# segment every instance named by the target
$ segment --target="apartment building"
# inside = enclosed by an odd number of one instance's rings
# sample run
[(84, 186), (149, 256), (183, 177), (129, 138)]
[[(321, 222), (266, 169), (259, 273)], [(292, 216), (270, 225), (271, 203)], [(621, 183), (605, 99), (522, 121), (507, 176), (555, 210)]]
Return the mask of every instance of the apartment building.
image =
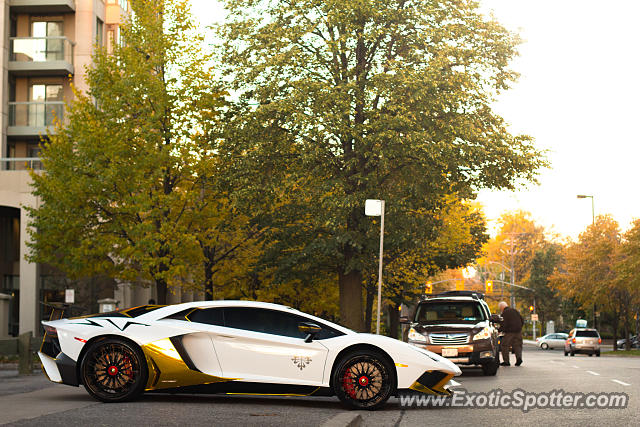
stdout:
[[(26, 206), (37, 206), (38, 200), (31, 194), (29, 168), (39, 170), (39, 140), (53, 124), (56, 117), (64, 121), (64, 101), (72, 98), (72, 84), (80, 90), (86, 90), (85, 69), (90, 63), (95, 43), (104, 44), (116, 43), (119, 39), (119, 24), (128, 7), (128, 0), (0, 0), (0, 24), (2, 28), (2, 70), (0, 84), (0, 302), (0, 336), (32, 331), (37, 335), (40, 321), (44, 311), (41, 301), (64, 301), (65, 284), (53, 283), (49, 278), (54, 277), (47, 267), (28, 262), (25, 258), (28, 238)], [(101, 295), (93, 294), (85, 297), (94, 301)], [(93, 290), (97, 286), (87, 286)]]

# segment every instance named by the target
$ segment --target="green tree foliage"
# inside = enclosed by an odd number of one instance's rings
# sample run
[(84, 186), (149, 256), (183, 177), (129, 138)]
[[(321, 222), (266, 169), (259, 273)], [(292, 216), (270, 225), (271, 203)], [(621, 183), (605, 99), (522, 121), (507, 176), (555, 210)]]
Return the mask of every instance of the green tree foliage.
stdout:
[[(496, 93), (506, 89), (516, 76), (507, 65), (516, 53), (517, 38), (492, 20), (481, 15), (476, 2), (468, 0), (372, 0), (353, 2), (316, 0), (282, 1), (226, 0), (230, 20), (220, 27), (220, 58), (238, 101), (229, 110), (227, 136), (218, 147), (233, 157), (236, 182), (257, 206), (279, 206), (278, 211), (266, 209), (273, 232), (269, 239), (275, 243), (267, 252), (279, 267), (276, 276), (285, 280), (298, 277), (313, 265), (313, 274), (338, 278), (341, 320), (350, 327), (363, 330), (362, 284), (377, 249), (377, 221), (363, 215), (364, 200), (370, 197), (387, 200), (387, 232), (384, 246), (395, 252), (409, 251), (437, 238), (441, 226), (436, 215), (451, 194), (470, 199), (477, 188), (513, 188), (518, 180), (533, 180), (537, 169), (546, 164), (527, 136), (512, 136), (490, 106)], [(275, 187), (287, 195), (280, 200)]]
[[(546, 243), (543, 247), (539, 248), (535, 253), (531, 262), (531, 266), (525, 286), (534, 290), (536, 302), (536, 311), (542, 326), (550, 319), (557, 323), (560, 318), (563, 314), (562, 309), (565, 305), (561, 296), (550, 284), (550, 279), (556, 269), (562, 262), (562, 253), (563, 249), (562, 245), (555, 243)], [(531, 294), (527, 295), (520, 291), (521, 296), (531, 299)]]
[(200, 199), (203, 175), (198, 175), (195, 165), (211, 151), (203, 148), (202, 137), (216, 119), (221, 99), (212, 89), (208, 58), (201, 49), (203, 38), (197, 32), (186, 1), (133, 0), (131, 19), (122, 26), (121, 44), (114, 46), (112, 53), (96, 46), (92, 65), (87, 71), (88, 93), (75, 92), (75, 100), (68, 104), (67, 123), (58, 123), (55, 135), (50, 135), (42, 150), (43, 173), (32, 173), (34, 192), (43, 203), (32, 211), (33, 260), (53, 265), (72, 277), (92, 276), (102, 274), (127, 281), (157, 284), (159, 303), (165, 303), (168, 285), (185, 286), (185, 279), (194, 278), (193, 266), (202, 264), (202, 253), (198, 235), (189, 226), (192, 211)]

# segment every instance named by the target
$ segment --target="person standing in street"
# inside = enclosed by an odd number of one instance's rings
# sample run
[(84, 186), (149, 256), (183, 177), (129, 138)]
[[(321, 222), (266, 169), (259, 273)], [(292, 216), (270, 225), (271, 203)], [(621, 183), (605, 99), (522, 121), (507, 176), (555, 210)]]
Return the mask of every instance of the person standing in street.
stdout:
[(523, 345), (522, 330), (524, 321), (520, 313), (514, 308), (509, 307), (507, 303), (502, 301), (497, 305), (502, 314), (503, 320), (500, 329), (504, 334), (501, 344), (501, 349), (503, 360), (500, 366), (510, 366), (509, 358), (510, 350), (511, 348), (515, 354), (516, 358), (515, 366), (520, 366), (522, 363), (522, 349)]

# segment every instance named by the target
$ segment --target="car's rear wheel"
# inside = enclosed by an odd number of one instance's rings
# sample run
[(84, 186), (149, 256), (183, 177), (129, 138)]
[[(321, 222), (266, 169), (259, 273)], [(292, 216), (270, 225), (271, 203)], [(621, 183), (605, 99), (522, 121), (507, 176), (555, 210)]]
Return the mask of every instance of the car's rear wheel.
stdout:
[(542, 343), (541, 346), (542, 349), (545, 350), (549, 349), (549, 345), (546, 343)]
[(565, 349), (564, 354), (564, 356), (568, 356), (568, 353)]
[(333, 383), (334, 392), (344, 405), (353, 409), (363, 409), (372, 410), (381, 407), (393, 393), (395, 378), (394, 368), (381, 353), (370, 351), (355, 351), (342, 358), (338, 363), (333, 373)]
[(570, 351), (570, 356), (575, 356), (575, 352), (574, 351)]
[(103, 402), (119, 402), (132, 400), (138, 397), (143, 392), (148, 376), (148, 371), (144, 355), (138, 347), (124, 340), (113, 338), (105, 338), (92, 343), (86, 352), (82, 360), (80, 370), (83, 385), (90, 395)]
[(596, 357), (600, 357), (600, 351), (598, 351), (594, 354), (596, 354)]

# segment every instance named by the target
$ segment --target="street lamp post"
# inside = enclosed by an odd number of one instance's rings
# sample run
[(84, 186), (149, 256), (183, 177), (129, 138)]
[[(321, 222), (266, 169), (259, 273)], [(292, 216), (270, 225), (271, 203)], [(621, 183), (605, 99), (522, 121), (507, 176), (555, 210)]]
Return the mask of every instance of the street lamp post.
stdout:
[[(580, 194), (582, 195), (577, 195), (577, 198), (580, 199), (591, 198), (592, 206), (592, 226), (595, 225), (595, 217), (594, 200), (594, 196), (592, 195), (584, 195)], [(594, 301), (593, 310), (593, 324), (595, 329), (597, 329), (597, 318), (596, 313), (597, 307), (595, 302)]]
[(365, 215), (370, 216), (380, 216), (381, 219), (379, 254), (379, 277), (378, 284), (377, 307), (377, 315), (376, 334), (380, 333), (381, 302), (382, 279), (383, 259), (383, 248), (384, 226), (385, 202), (384, 200), (367, 199), (365, 203)]

